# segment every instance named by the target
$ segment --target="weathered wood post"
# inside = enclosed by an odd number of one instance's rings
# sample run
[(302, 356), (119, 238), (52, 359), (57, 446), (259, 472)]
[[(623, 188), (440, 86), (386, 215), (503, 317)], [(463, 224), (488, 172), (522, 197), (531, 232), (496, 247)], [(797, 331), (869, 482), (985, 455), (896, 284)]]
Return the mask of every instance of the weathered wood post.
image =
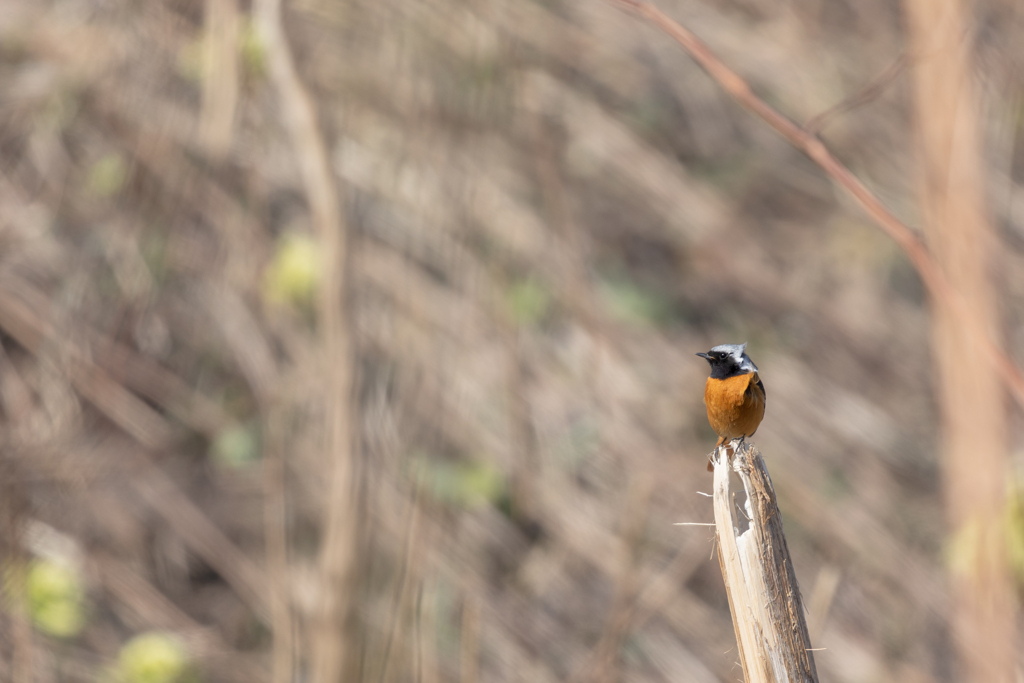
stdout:
[[(714, 511), (720, 563), (727, 591), (742, 666), (746, 683), (817, 683), (817, 676), (801, 598), (784, 534), (773, 486), (760, 453), (750, 444), (739, 447), (732, 459), (725, 457), (726, 449), (722, 448), (714, 463)], [(734, 493), (731, 489), (730, 471), (736, 471), (747, 495), (746, 514), (749, 520), (746, 530), (741, 533), (735, 511)]]

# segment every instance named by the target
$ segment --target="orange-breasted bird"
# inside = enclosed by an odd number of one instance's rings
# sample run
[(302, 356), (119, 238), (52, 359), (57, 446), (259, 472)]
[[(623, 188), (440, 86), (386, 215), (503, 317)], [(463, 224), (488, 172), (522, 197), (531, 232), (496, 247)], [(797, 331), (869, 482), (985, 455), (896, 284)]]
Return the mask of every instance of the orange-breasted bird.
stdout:
[[(711, 374), (706, 383), (704, 400), (710, 425), (719, 436), (715, 449), (732, 440), (745, 438), (754, 434), (763, 418), (766, 404), (766, 394), (756, 366), (745, 352), (745, 344), (725, 344), (713, 347), (709, 352), (695, 354), (706, 359), (711, 367)], [(708, 471), (713, 471), (713, 465), (709, 460)]]

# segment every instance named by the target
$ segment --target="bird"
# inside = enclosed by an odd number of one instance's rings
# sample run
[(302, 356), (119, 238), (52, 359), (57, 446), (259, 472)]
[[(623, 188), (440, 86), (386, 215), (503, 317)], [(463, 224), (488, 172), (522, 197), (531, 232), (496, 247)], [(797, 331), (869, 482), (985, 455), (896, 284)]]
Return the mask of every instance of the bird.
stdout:
[[(766, 401), (766, 392), (757, 367), (745, 352), (747, 344), (724, 344), (713, 347), (710, 351), (695, 354), (709, 361), (711, 373), (706, 383), (704, 398), (709, 423), (719, 437), (715, 447), (716, 452), (723, 444), (736, 439), (742, 440), (754, 434), (764, 417)], [(709, 460), (708, 471), (713, 471), (713, 463)]]

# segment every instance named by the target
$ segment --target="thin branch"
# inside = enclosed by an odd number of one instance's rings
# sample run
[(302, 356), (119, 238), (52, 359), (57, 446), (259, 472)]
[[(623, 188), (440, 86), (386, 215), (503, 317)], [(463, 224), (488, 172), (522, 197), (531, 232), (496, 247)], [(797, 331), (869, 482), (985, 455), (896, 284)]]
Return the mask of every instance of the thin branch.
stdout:
[(403, 614), (413, 586), (418, 579), (416, 569), (419, 564), (421, 550), (424, 539), (419, 531), (421, 509), (420, 500), (423, 482), (417, 481), (412, 493), (412, 497), (408, 502), (408, 514), (406, 515), (404, 552), (401, 560), (400, 569), (393, 605), (389, 615), (389, 624), (386, 630), (387, 635), (383, 653), (383, 658), (378, 683), (388, 683), (392, 649), (402, 627)]
[(905, 52), (901, 52), (894, 61), (873, 80), (856, 93), (824, 111), (814, 116), (805, 123), (804, 130), (813, 135), (817, 135), (832, 119), (862, 106), (878, 98), (911, 61)]
[(232, 352), (241, 373), (246, 379), (257, 401), (263, 427), (263, 521), (266, 571), (268, 582), (266, 591), (273, 635), (272, 646), (271, 683), (287, 683), (292, 680), (295, 661), (295, 645), (289, 590), (287, 503), (285, 484), (286, 472), (284, 456), (287, 446), (283, 422), (286, 418), (275, 391), (279, 383), (279, 372), (268, 342), (243, 300), (228, 288), (201, 284), (197, 293), (198, 305), (206, 308), (211, 325), (219, 329), (226, 345)]
[(204, 53), (204, 68), (202, 90), (202, 106), (199, 125), (199, 139), (209, 153), (216, 159), (222, 159), (230, 149), (239, 95), (239, 67), (238, 63), (240, 23), (237, 0), (206, 0), (203, 49)]
[(795, 147), (801, 150), (854, 198), (871, 219), (899, 245), (913, 265), (934, 300), (948, 308), (976, 338), (1019, 406), (1024, 407), (1024, 374), (1003, 352), (981, 325), (961, 294), (951, 286), (948, 280), (932, 258), (926, 246), (911, 228), (897, 218), (844, 164), (840, 162), (814, 134), (791, 121), (754, 93), (747, 81), (727, 66), (695, 35), (652, 4), (641, 0), (607, 0), (612, 4), (644, 18), (678, 42), (689, 55), (721, 86), (741, 104), (766, 122)]
[(266, 48), (269, 73), (299, 170), (315, 230), (320, 238), (324, 263), (324, 274), (319, 293), (318, 322), (324, 372), (325, 409), (324, 462), (329, 499), (324, 516), (320, 568), (322, 598), (317, 617), (310, 622), (311, 649), (310, 680), (314, 683), (333, 683), (344, 678), (352, 647), (349, 619), (352, 610), (358, 551), (355, 445), (352, 391), (354, 384), (352, 346), (347, 323), (346, 283), (347, 241), (343, 207), (331, 169), (327, 147), (318, 122), (315, 101), (300, 80), (282, 24), (281, 0), (256, 0), (252, 10)]
[[(170, 446), (176, 437), (176, 431), (164, 417), (92, 362), (86, 350), (65, 340), (69, 378), (75, 389), (109, 419), (142, 446), (143, 450), (124, 455), (120, 460), (110, 457), (111, 468), (137, 467), (140, 474), (137, 488), (146, 493), (143, 500), (156, 512), (163, 517), (189, 547), (220, 573), (227, 582), (261, 619), (266, 620), (268, 612), (264, 596), (265, 576), (154, 463), (151, 455)], [(30, 286), (12, 276), (3, 281), (3, 293), (0, 297), (0, 328), (36, 356), (47, 342), (58, 337), (58, 331), (38, 313), (47, 310), (46, 300)], [(19, 295), (23, 295), (36, 306), (29, 306)]]
[(127, 617), (128, 624), (136, 628), (151, 628), (173, 630), (184, 638), (189, 648), (219, 680), (249, 683), (262, 680), (262, 669), (240, 652), (236, 651), (223, 639), (218, 630), (198, 623), (133, 568), (114, 557), (100, 552), (90, 554), (87, 565), (91, 580), (101, 585), (110, 597), (121, 607), (118, 611)]

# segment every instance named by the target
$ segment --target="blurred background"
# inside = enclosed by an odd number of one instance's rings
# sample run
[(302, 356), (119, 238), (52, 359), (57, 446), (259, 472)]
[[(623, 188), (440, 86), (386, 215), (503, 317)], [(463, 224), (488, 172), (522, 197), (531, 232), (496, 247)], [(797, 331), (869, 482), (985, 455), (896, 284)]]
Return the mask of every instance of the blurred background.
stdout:
[[(0, 23), (0, 533), (4, 602), (0, 620), (0, 680), (145, 683), (315, 680), (328, 670), (349, 681), (734, 681), (742, 678), (711, 528), (673, 523), (713, 521), (706, 455), (715, 442), (701, 402), (708, 364), (693, 354), (720, 343), (746, 343), (767, 388), (767, 415), (755, 439), (773, 475), (823, 681), (955, 681), (950, 611), (937, 406), (926, 293), (906, 257), (810, 161), (733, 102), (666, 36), (600, 0), (290, 0), (275, 31), (272, 1), (219, 0), (2, 0)], [(901, 219), (918, 226), (909, 71), (901, 6), (893, 0), (663, 0), (658, 6), (698, 34), (768, 101), (801, 124), (877, 82), (860, 107), (827, 119), (820, 136)], [(970, 4), (989, 207), (1001, 245), (996, 282), (1010, 355), (1024, 361), (1024, 145), (1021, 141), (1024, 7), (1009, 0)], [(1022, 466), (1020, 411), (1011, 411), (1011, 470)], [(1024, 555), (1024, 527), (1011, 525), (1011, 558)]]

